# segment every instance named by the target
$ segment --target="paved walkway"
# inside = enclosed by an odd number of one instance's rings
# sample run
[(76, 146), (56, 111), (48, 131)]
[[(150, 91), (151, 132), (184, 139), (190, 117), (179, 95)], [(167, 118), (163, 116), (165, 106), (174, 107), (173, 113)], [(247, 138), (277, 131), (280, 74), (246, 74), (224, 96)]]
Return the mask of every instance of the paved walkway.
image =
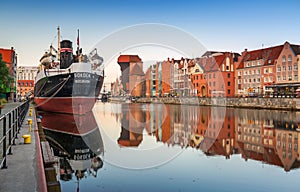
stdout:
[[(21, 129), (18, 135), (18, 139), (16, 139), (16, 145), (12, 147), (12, 155), (8, 155), (7, 160), (7, 169), (0, 169), (0, 191), (3, 192), (7, 191), (12, 192), (18, 191), (31, 192), (38, 191), (38, 174), (36, 148), (36, 139), (35, 135), (36, 135), (34, 130), (37, 130), (36, 124), (36, 120), (34, 117), (34, 113), (32, 117), (29, 117), (29, 113), (27, 113)], [(16, 102), (14, 103), (7, 103), (2, 110), (1, 115), (9, 111), (21, 103)], [(24, 144), (24, 140), (21, 136), (25, 134), (31, 134), (31, 144)], [(33, 120), (32, 126), (33, 130), (32, 132), (28, 132), (28, 126), (27, 119), (29, 118)]]

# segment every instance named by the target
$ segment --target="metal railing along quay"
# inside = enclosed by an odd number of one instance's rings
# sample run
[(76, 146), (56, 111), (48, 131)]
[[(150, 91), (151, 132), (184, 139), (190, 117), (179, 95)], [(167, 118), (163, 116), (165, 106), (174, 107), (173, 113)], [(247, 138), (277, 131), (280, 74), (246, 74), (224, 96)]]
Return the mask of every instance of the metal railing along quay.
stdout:
[(16, 107), (4, 114), (1, 114), (0, 121), (0, 166), (3, 170), (3, 168), (7, 168), (6, 159), (7, 161), (7, 155), (12, 155), (12, 146), (15, 145), (15, 140), (17, 137), (20, 130), (22, 124), (29, 109), (29, 104), (30, 100), (27, 100), (27, 101)]

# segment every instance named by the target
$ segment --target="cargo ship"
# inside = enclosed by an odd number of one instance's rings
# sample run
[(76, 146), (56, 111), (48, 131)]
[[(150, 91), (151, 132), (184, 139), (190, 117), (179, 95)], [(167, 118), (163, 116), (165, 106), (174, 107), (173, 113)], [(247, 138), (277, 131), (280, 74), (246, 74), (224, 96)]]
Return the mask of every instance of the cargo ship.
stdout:
[(87, 55), (82, 55), (82, 50), (79, 45), (79, 32), (78, 30), (77, 45), (77, 49), (76, 54), (73, 54), (73, 48), (71, 40), (64, 40), (60, 41), (60, 28), (58, 27), (58, 47), (57, 51), (51, 44), (49, 52), (45, 52), (45, 53), (40, 60), (39, 70), (35, 78), (34, 99), (38, 110), (45, 111), (63, 113), (80, 114), (84, 114), (91, 111), (99, 95), (104, 79), (104, 75), (103, 58), (99, 56), (96, 49), (92, 51)]

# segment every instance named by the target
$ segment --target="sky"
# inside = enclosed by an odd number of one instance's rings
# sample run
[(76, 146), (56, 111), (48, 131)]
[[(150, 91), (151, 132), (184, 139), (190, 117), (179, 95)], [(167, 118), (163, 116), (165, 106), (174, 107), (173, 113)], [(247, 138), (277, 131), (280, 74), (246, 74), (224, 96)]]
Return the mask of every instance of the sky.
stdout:
[[(38, 66), (40, 57), (49, 47), (51, 43), (56, 44), (56, 28), (60, 25), (62, 38), (76, 41), (78, 28), (80, 32), (80, 45), (84, 51), (89, 51), (102, 40), (119, 31), (128, 27), (148, 23), (155, 23), (170, 26), (183, 31), (197, 39), (207, 50), (242, 52), (246, 48), (250, 50), (282, 44), (287, 41), (293, 44), (300, 44), (300, 26), (298, 22), (300, 15), (299, 7), (300, 2), (296, 0), (279, 1), (263, 0), (240, 1), (236, 0), (195, 1), (157, 0), (107, 0), (67, 1), (63, 0), (41, 1), (18, 1), (2, 0), (0, 6), (0, 48), (7, 48), (14, 47), (18, 55), (18, 65), (25, 65)], [(171, 56), (180, 57), (179, 53), (175, 54), (168, 52), (156, 51), (160, 54), (152, 53), (147, 60), (160, 60)], [(134, 46), (121, 53), (140, 54), (142, 59), (147, 57), (145, 49), (138, 49)], [(108, 60), (112, 63), (107, 65), (114, 70), (118, 70), (115, 58), (104, 58), (104, 62)], [(119, 72), (109, 72), (116, 76)], [(174, 38), (174, 42), (181, 38)], [(108, 45), (114, 48), (114, 44)]]

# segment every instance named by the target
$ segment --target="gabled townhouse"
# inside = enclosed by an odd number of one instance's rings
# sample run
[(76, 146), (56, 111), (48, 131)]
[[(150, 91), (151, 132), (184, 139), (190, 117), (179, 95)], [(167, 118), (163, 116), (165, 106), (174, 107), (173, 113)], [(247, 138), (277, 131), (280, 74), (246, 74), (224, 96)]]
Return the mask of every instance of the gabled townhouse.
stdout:
[(165, 96), (163, 97), (169, 96), (171, 95), (174, 89), (173, 64), (171, 62), (168, 57), (168, 61), (161, 61), (157, 62), (149, 67), (146, 72), (146, 96), (149, 97), (160, 97)]
[(298, 70), (300, 66), (300, 45), (295, 45), (288, 43), (290, 42), (285, 42), (283, 46), (283, 48), (280, 54), (275, 68), (277, 68), (273, 72), (276, 79), (276, 83), (272, 86), (267, 86), (273, 91), (271, 91), (273, 96), (278, 97), (278, 96), (285, 97), (292, 97), (296, 96), (297, 90), (300, 91), (298, 88), (300, 87), (299, 74), (300, 76), (300, 70)]
[(199, 59), (201, 65), (204, 69), (205, 77), (207, 84), (207, 97), (233, 97), (235, 93), (235, 76), (234, 78), (235, 70), (235, 63), (238, 59), (239, 54), (235, 53), (225, 52), (213, 52), (213, 54), (209, 54), (205, 53), (204, 56)]
[(266, 93), (267, 86), (273, 85), (276, 79), (275, 74), (275, 66), (281, 52), (283, 48), (283, 45), (282, 45), (261, 49), (249, 51), (245, 49), (238, 61), (236, 65), (236, 85), (237, 83), (236, 90), (236, 96), (256, 96), (261, 95)]
[(193, 86), (193, 94), (194, 96), (203, 97), (207, 97), (207, 83), (205, 77), (204, 71), (202, 66), (201, 66), (199, 62), (195, 61), (194, 62), (194, 66), (190, 69), (191, 71), (191, 82)]

